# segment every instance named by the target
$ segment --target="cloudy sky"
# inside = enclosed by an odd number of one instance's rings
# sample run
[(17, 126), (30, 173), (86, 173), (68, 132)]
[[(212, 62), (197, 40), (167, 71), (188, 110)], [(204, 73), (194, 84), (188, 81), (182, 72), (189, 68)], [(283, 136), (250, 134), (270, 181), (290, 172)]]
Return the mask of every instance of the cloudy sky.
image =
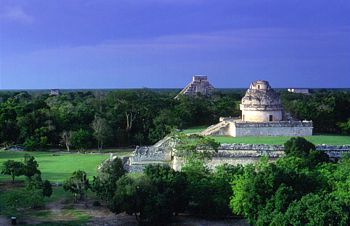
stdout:
[(0, 0), (0, 89), (65, 88), (136, 88), (140, 87), (159, 88), (184, 87), (191, 79), (191, 75), (206, 74), (215, 87), (247, 87), (251, 81), (258, 79), (269, 80), (273, 87), (341, 87), (350, 88), (350, 0), (344, 0), (195, 0), (22, 0)]

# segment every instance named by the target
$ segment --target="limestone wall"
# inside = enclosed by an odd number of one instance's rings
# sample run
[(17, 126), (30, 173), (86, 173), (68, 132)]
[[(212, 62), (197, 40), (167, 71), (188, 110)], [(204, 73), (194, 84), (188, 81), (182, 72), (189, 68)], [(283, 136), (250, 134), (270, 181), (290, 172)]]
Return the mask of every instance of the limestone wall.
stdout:
[[(227, 163), (233, 165), (245, 165), (257, 162), (262, 156), (268, 156), (270, 162), (276, 161), (280, 157), (284, 156), (283, 145), (277, 145), (255, 144), (222, 144), (219, 148), (218, 152), (214, 154), (213, 158), (206, 163), (209, 168), (213, 169), (217, 166)], [(316, 150), (324, 151), (332, 158), (339, 158), (346, 153), (350, 153), (350, 144), (348, 145), (316, 145)], [(174, 156), (173, 160), (171, 163), (172, 168), (177, 171), (181, 170), (182, 166), (184, 162), (182, 158)]]
[(313, 131), (312, 122), (301, 122), (299, 121), (295, 122), (281, 121), (283, 122), (278, 122), (256, 123), (248, 123), (250, 122), (242, 123), (233, 123), (233, 129), (229, 131), (231, 132), (230, 136), (238, 137), (247, 136), (311, 136)]
[[(235, 165), (239, 164), (244, 165), (256, 162), (263, 156), (268, 156), (270, 161), (274, 161), (284, 155), (284, 145), (253, 144), (245, 144), (239, 143), (237, 144), (221, 144), (211, 160), (207, 162), (208, 167), (212, 168), (227, 163)], [(176, 170), (181, 170), (183, 163), (182, 159), (173, 155), (173, 149), (175, 145), (174, 141), (169, 137), (167, 137), (152, 146), (142, 147), (137, 147), (134, 152), (132, 157), (125, 161), (127, 166), (125, 168), (131, 172), (141, 172), (147, 164), (168, 164)], [(348, 145), (316, 145), (316, 150), (325, 151), (331, 158), (339, 158), (346, 153), (350, 153), (350, 141)], [(313, 124), (310, 122), (281, 122), (273, 124), (275, 125), (270, 128), (284, 128), (284, 124), (291, 124), (296, 127), (301, 124), (305, 126)], [(237, 123), (238, 128), (249, 129), (251, 123)], [(260, 126), (255, 125), (251, 128), (268, 128), (263, 122)], [(114, 155), (109, 158), (112, 159)]]
[(242, 119), (243, 121), (260, 122), (267, 122), (271, 121), (269, 119), (270, 115), (272, 115), (272, 121), (281, 121), (283, 116), (282, 117), (282, 112), (281, 110), (277, 111), (258, 111), (242, 110)]
[(139, 162), (158, 161), (170, 161), (171, 159), (171, 151), (167, 150), (166, 148), (150, 146), (143, 146), (139, 147), (138, 145), (133, 153), (133, 155), (130, 159), (131, 164), (135, 162)]
[(233, 119), (229, 118), (221, 118), (219, 123), (209, 127), (205, 130), (201, 132), (201, 135), (208, 136), (212, 135), (215, 136), (223, 135), (235, 137), (250, 136), (311, 136), (313, 131), (313, 125), (311, 121), (286, 121), (264, 122), (247, 122)]

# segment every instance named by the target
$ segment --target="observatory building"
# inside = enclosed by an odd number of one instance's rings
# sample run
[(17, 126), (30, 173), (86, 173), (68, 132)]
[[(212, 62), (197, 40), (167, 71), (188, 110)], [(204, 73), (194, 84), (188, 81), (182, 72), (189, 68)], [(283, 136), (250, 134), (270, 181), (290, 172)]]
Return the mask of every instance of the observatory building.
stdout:
[(283, 108), (279, 97), (277, 93), (272, 89), (267, 81), (258, 80), (250, 84), (250, 88), (246, 92), (245, 96), (243, 97), (240, 105), (240, 109), (242, 112), (242, 121), (253, 122), (258, 122), (283, 121)]
[(240, 108), (242, 112), (241, 118), (221, 117), (219, 123), (211, 126), (202, 132), (202, 135), (223, 135), (236, 137), (245, 136), (312, 136), (313, 126), (312, 121), (308, 121), (286, 120), (283, 107), (281, 103), (279, 95), (273, 90), (267, 81), (259, 80), (252, 83), (241, 101)]

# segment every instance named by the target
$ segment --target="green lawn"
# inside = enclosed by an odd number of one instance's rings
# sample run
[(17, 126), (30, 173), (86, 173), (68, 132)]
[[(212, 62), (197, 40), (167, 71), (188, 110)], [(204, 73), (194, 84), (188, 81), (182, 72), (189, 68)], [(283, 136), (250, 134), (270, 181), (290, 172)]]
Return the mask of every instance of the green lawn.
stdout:
[(201, 132), (209, 126), (196, 126), (198, 127), (193, 127), (186, 129), (181, 132), (183, 132), (187, 134), (195, 133), (199, 133)]
[[(0, 151), (0, 169), (4, 161), (11, 159), (18, 161), (23, 161), (23, 157), (26, 153), (34, 156), (39, 164), (39, 169), (41, 170), (43, 179), (47, 179), (53, 182), (62, 182), (71, 175), (71, 173), (77, 170), (84, 170), (87, 174), (90, 179), (95, 175), (98, 165), (104, 160), (110, 156), (106, 153), (98, 154), (67, 153), (57, 152), (59, 153), (48, 152), (24, 152), (4, 151)], [(10, 176), (0, 175), (0, 181), (10, 180)], [(117, 155), (124, 155), (128, 154), (128, 152), (121, 152)], [(18, 179), (22, 179), (25, 177), (18, 177)]]
[[(270, 136), (258, 137), (238, 137), (218, 136), (213, 136), (211, 137), (220, 143), (236, 143), (257, 144), (283, 144), (288, 140), (292, 137), (280, 136), (274, 137)], [(312, 136), (308, 136), (304, 138), (315, 144), (322, 144), (337, 145), (350, 144), (350, 136), (330, 135), (316, 135)]]

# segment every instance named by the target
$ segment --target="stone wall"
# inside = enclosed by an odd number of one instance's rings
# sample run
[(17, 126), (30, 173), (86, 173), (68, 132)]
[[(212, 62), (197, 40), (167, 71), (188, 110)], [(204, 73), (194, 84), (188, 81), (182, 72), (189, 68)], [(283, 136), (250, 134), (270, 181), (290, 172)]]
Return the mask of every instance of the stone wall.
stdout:
[(292, 121), (283, 121), (279, 122), (266, 122), (262, 123), (244, 122), (233, 122), (233, 127), (230, 131), (229, 135), (234, 137), (251, 136), (311, 136), (313, 131), (312, 122)]
[(168, 150), (164, 148), (157, 147), (151, 146), (143, 146), (139, 147), (138, 145), (133, 153), (133, 155), (130, 159), (131, 163), (135, 162), (152, 161), (170, 161), (171, 159), (171, 152)]
[(281, 121), (283, 116), (282, 112), (281, 110), (275, 111), (269, 110), (271, 111), (265, 111), (255, 110), (257, 111), (251, 110), (242, 110), (242, 119), (243, 121), (260, 122), (269, 122), (270, 120), (270, 114), (272, 117), (272, 121)]
[(227, 121), (224, 117), (218, 124), (213, 125), (209, 127), (201, 133), (201, 135), (208, 136), (212, 135), (215, 136), (223, 135), (235, 137), (250, 136), (311, 136), (313, 129), (313, 125), (311, 121), (289, 121), (267, 122), (246, 122), (238, 120), (234, 120), (227, 117)]
[[(219, 165), (226, 163), (235, 165), (239, 164), (244, 165), (256, 162), (263, 156), (268, 156), (270, 161), (274, 161), (284, 155), (284, 145), (252, 144), (244, 144), (238, 143), (236, 144), (221, 144), (216, 153), (214, 154), (212, 159), (207, 163), (210, 168), (214, 168)], [(173, 155), (174, 151), (175, 143), (170, 137), (167, 137), (152, 146), (147, 146), (137, 147), (134, 152), (132, 157), (131, 157), (126, 161), (126, 169), (131, 172), (139, 172), (143, 171), (144, 167), (149, 164), (168, 164), (176, 170), (181, 170), (183, 163), (182, 159)], [(332, 158), (339, 158), (346, 153), (350, 153), (350, 144), (346, 145), (316, 145), (316, 150), (324, 151)], [(283, 123), (278, 125), (283, 126)]]
[[(219, 148), (218, 152), (206, 163), (209, 168), (213, 169), (217, 166), (227, 163), (233, 165), (245, 165), (257, 162), (262, 156), (268, 156), (270, 162), (276, 161), (280, 157), (284, 156), (283, 145), (277, 145), (255, 144), (222, 144)], [(324, 151), (332, 158), (339, 158), (346, 153), (350, 153), (350, 144), (348, 145), (316, 145), (316, 150)], [(172, 164), (173, 169), (177, 170), (181, 170), (182, 166), (184, 162), (181, 158), (175, 156), (173, 159)]]
[[(262, 151), (279, 152), (284, 150), (284, 145), (279, 145), (259, 144), (247, 144), (237, 143), (234, 143), (230, 144), (221, 144), (219, 148), (217, 149), (220, 151), (247, 151), (251, 150), (258, 151)], [(349, 140), (349, 144), (343, 145), (328, 145), (324, 144), (318, 145), (315, 146), (317, 151), (334, 152), (349, 152), (350, 150), (350, 142)]]

